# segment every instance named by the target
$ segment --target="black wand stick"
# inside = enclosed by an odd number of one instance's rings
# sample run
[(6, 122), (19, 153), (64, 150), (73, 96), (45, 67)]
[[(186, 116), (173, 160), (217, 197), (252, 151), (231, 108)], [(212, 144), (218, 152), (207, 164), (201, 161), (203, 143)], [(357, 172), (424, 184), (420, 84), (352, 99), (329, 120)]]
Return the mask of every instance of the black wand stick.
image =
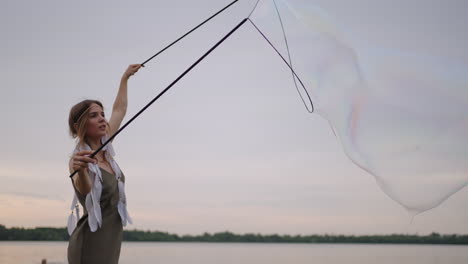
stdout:
[[(249, 19), (245, 18), (227, 34), (212, 47), (202, 56), (187, 69), (161, 92), (144, 107), (135, 115), (120, 128), (119, 128), (117, 132), (113, 135), (97, 149), (94, 153), (90, 155), (90, 158), (94, 158), (94, 156), (120, 133), (124, 129), (143, 112), (160, 97), (166, 92), (189, 72), (208, 55), (215, 49), (223, 42), (240, 27)], [(79, 170), (75, 170), (69, 177), (73, 177)]]
[(228, 5), (211, 16), (198, 25), (193, 28), (189, 31), (174, 41), (161, 50), (151, 57), (141, 64), (142, 65), (146, 64), (148, 62), (160, 54), (185, 37), (194, 31), (207, 22), (225, 10), (235, 3), (239, 1), (237, 0), (235, 0)]

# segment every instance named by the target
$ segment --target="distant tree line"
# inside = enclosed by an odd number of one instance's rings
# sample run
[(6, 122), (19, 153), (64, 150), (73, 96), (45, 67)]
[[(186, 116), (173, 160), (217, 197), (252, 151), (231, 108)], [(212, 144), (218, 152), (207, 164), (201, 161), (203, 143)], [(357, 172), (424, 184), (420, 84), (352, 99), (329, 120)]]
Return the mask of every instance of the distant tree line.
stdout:
[[(201, 235), (183, 235), (171, 234), (166, 232), (154, 231), (143, 231), (135, 230), (124, 230), (123, 237), (125, 241), (148, 241), (171, 242), (231, 242), (254, 243), (363, 243), (412, 244), (447, 244), (468, 245), (468, 235), (459, 235), (455, 234), (447, 235), (443, 235), (436, 233), (432, 233), (428, 235), (395, 234), (383, 235), (362, 235), (358, 236), (352, 235), (330, 235), (326, 234), (322, 235), (277, 235), (279, 234), (266, 235), (249, 233), (247, 234), (235, 234), (228, 231), (211, 234), (206, 232)], [(26, 241), (68, 241), (69, 237), (66, 228), (39, 227), (31, 229), (14, 227), (10, 228), (0, 225), (0, 241), (11, 241), (15, 240)]]

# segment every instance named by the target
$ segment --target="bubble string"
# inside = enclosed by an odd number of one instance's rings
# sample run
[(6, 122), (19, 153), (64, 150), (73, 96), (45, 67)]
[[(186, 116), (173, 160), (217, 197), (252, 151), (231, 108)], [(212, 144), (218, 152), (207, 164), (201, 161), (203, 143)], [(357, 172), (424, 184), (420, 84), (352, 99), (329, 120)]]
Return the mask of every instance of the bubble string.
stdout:
[[(249, 21), (254, 27), (268, 43), (275, 51), (289, 68), (291, 70), (296, 88), (305, 106), (309, 113), (313, 113), (314, 109), (313, 103), (309, 94), (303, 83), (299, 77), (295, 72), (293, 68), (286, 60), (281, 54), (278, 50), (264, 34), (249, 17), (248, 19)], [(299, 81), (305, 92), (311, 105), (310, 111), (302, 96), (299, 91), (299, 88), (297, 87), (296, 78)]]
[[(283, 35), (283, 37), (287, 52), (289, 61), (290, 68), (292, 72), (292, 75), (295, 86), (298, 93), (304, 105), (309, 113), (313, 113), (314, 111), (314, 107), (312, 101), (306, 88), (304, 85), (297, 76), (294, 71), (288, 42), (285, 29), (282, 18), (275, 0), (272, 0), (275, 8), (278, 19), (280, 23)], [(303, 89), (307, 95), (311, 106), (311, 107), (310, 111), (304, 99), (304, 98), (300, 92), (299, 89), (296, 79), (297, 78), (299, 80)]]
[[(93, 153), (89, 156), (92, 158), (98, 153), (122, 131), (126, 127), (144, 111), (168, 90), (174, 85), (190, 71), (200, 62), (226, 39), (248, 20), (256, 29), (276, 52), (290, 69), (291, 70), (296, 88), (307, 110), (311, 113), (314, 111), (313, 103), (308, 92), (303, 83), (292, 67), (264, 34), (254, 23), (250, 18), (250, 17), (256, 8), (260, 0), (257, 0), (254, 7), (246, 18), (244, 19), (209, 50), (161, 92), (118, 130)], [(239, 1), (235, 0), (184, 34), (156, 53), (141, 64), (142, 66), (175, 44), (200, 27)], [(306, 93), (311, 106), (310, 111), (304, 99), (300, 93), (296, 81), (296, 77)], [(291, 59), (284, 29), (278, 9), (275, 2), (275, 7), (282, 26), (283, 35), (287, 46), (289, 59), (291, 63)], [(76, 170), (68, 177), (72, 178), (78, 171)]]

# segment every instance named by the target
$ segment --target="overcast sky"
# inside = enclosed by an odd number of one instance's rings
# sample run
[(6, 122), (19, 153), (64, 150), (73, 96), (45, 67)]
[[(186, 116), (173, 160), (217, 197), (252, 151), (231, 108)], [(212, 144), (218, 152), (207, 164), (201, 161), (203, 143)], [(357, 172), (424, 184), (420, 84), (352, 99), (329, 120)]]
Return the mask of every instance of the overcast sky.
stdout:
[[(468, 233), (467, 188), (462, 189), (436, 208), (417, 216), (411, 224), (407, 211), (382, 192), (372, 176), (352, 163), (347, 157), (326, 121), (321, 117), (306, 111), (293, 85), (289, 70), (252, 27), (246, 24), (120, 134), (115, 140), (116, 159), (125, 174), (129, 211), (135, 223), (126, 228), (158, 230), (182, 234), (224, 231), (294, 234), (327, 233), (362, 234), (385, 233)], [(68, 160), (75, 143), (68, 133), (67, 118), (72, 105), (86, 98), (102, 100), (109, 116), (121, 76), (129, 64), (141, 63), (192, 27), (226, 5), (229, 1), (204, 0), (75, 2), (53, 1), (3, 1), (0, 11), (0, 56), (3, 62), (0, 66), (0, 116), (2, 123), (0, 142), (0, 223), (8, 227), (65, 226), (73, 193), (68, 171)], [(468, 4), (462, 0), (411, 0), (379, 1), (309, 0), (325, 10), (345, 32), (345, 37), (357, 53), (365, 55), (369, 47), (390, 49), (452, 60), (468, 65), (468, 38), (466, 32)], [(253, 2), (241, 1), (232, 8), (180, 43), (150, 62), (129, 80), (129, 105), (125, 122), (136, 113), (247, 14)]]

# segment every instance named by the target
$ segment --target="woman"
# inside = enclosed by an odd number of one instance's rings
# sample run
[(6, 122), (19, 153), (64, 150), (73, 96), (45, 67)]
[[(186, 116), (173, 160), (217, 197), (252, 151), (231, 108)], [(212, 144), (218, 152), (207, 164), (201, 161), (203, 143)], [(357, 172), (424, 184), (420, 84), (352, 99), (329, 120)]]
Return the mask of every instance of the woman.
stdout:
[[(110, 142), (93, 158), (88, 157), (118, 130), (125, 115), (127, 107), (127, 80), (138, 71), (142, 64), (133, 64), (128, 66), (121, 79), (120, 86), (113, 107), (111, 116), (108, 123), (105, 117), (102, 103), (96, 100), (85, 100), (72, 107), (69, 116), (69, 127), (71, 136), (77, 139), (77, 144), (69, 163), (70, 172), (79, 171), (72, 178), (75, 195), (72, 203), (72, 213), (68, 221), (68, 229), (70, 236), (67, 255), (69, 264), (89, 264), (93, 263), (106, 264), (118, 263), (121, 247), (123, 227), (128, 223), (132, 223), (126, 207), (126, 200), (124, 188), (125, 178), (113, 157), (115, 152)], [(78, 200), (84, 209), (84, 214), (77, 223), (73, 211), (75, 210), (79, 218)]]

